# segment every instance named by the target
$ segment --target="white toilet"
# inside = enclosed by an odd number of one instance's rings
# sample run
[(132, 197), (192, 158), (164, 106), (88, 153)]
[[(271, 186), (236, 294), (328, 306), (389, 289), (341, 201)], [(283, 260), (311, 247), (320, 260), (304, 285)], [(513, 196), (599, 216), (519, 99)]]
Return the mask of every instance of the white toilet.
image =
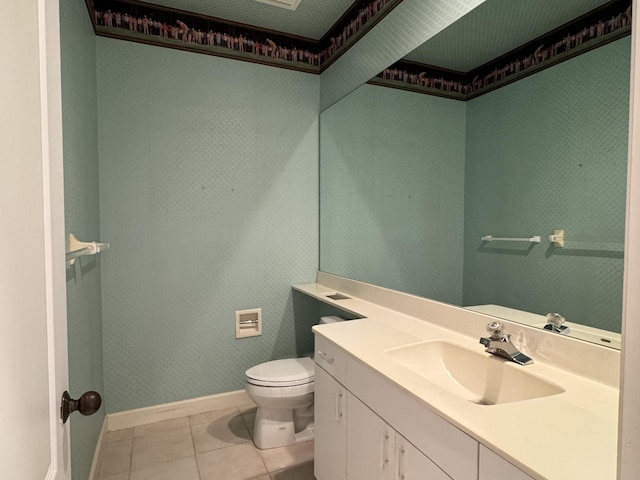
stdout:
[[(315, 376), (315, 364), (310, 357), (269, 361), (255, 366), (245, 372), (247, 382), (245, 386), (245, 390), (258, 407), (254, 425), (254, 443), (260, 450), (285, 446), (313, 439), (314, 435), (313, 408)], [(334, 323), (345, 319), (333, 317), (321, 317), (320, 324)]]

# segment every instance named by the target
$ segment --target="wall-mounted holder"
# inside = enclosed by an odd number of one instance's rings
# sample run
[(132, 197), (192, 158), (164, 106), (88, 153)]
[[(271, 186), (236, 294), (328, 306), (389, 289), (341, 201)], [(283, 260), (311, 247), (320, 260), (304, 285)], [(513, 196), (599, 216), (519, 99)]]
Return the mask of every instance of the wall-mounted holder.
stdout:
[(66, 252), (66, 260), (70, 266), (74, 265), (77, 258), (82, 257), (80, 256), (94, 255), (110, 247), (109, 243), (83, 242), (78, 240), (73, 233), (69, 233), (69, 251)]
[(236, 328), (236, 338), (242, 338), (262, 335), (262, 308), (255, 308), (257, 309), (240, 310), (235, 312)]
[(564, 248), (568, 250), (578, 250), (596, 252), (601, 252), (624, 253), (624, 243), (612, 242), (582, 241), (570, 240), (566, 240), (564, 230), (555, 230), (553, 235), (549, 235), (549, 241), (552, 242), (554, 247), (560, 248)]
[(565, 237), (564, 239), (565, 231), (563, 230), (555, 230), (553, 235), (549, 235), (549, 241), (552, 242), (554, 247), (558, 247), (561, 248), (565, 246)]

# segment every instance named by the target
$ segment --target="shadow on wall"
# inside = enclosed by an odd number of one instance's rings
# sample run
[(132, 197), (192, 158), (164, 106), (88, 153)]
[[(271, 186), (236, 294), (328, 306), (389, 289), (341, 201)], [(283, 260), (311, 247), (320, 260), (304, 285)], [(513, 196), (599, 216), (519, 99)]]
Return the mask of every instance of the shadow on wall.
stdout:
[[(285, 309), (272, 355), (274, 359), (290, 357), (294, 355), (300, 357), (307, 356), (312, 358), (314, 351), (314, 338), (312, 327), (318, 324), (321, 316), (339, 316), (349, 320), (354, 318), (353, 314), (319, 301), (292, 289)], [(295, 338), (295, 353), (286, 352), (280, 349), (278, 345), (288, 345), (287, 338), (291, 337), (291, 328), (294, 332)], [(293, 324), (287, 323), (286, 318), (292, 319)]]
[[(276, 359), (280, 358), (310, 356), (312, 355), (314, 346), (313, 339), (312, 326), (316, 324), (319, 317), (318, 302), (312, 298), (293, 290), (289, 294), (279, 329), (272, 353), (271, 358)], [(295, 352), (285, 351), (282, 346), (291, 345), (290, 341), (293, 331)]]

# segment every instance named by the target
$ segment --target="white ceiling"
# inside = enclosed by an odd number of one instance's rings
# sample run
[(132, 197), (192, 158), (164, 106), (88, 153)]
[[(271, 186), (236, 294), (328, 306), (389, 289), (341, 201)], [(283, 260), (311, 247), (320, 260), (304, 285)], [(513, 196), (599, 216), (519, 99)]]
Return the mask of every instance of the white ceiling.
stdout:
[(464, 17), (403, 58), (403, 59), (458, 71), (466, 72), (508, 52), (608, 2), (610, 0), (487, 0)]
[(354, 0), (303, 0), (295, 11), (285, 9), (251, 0), (147, 0), (153, 4), (174, 8), (236, 22), (319, 40), (329, 29), (347, 10), (353, 4)]

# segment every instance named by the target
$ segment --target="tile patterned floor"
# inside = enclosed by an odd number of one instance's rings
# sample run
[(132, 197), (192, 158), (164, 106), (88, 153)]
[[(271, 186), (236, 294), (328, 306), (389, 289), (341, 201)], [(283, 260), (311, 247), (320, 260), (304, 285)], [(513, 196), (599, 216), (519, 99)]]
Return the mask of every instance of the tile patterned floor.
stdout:
[(248, 405), (237, 408), (230, 408), (107, 433), (99, 468), (99, 480), (313, 480), (313, 440), (287, 447), (265, 450), (256, 449), (252, 441), (253, 422), (255, 417), (255, 405)]

